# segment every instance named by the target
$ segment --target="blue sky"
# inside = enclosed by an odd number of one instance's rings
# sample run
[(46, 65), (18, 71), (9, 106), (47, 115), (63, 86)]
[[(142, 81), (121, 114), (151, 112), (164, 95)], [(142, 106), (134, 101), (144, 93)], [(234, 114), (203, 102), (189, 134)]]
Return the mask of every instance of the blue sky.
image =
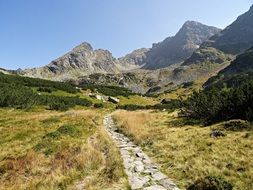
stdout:
[(21, 0), (0, 0), (0, 67), (10, 69), (38, 67), (47, 64), (54, 59), (62, 55), (77, 45), (84, 41), (90, 42), (95, 49), (99, 48), (108, 49), (116, 57), (120, 57), (135, 49), (143, 47), (151, 47), (152, 43), (160, 41), (167, 37), (175, 34), (186, 20), (192, 20), (223, 28), (231, 23), (241, 14), (247, 11), (253, 2), (252, 0), (188, 0)]

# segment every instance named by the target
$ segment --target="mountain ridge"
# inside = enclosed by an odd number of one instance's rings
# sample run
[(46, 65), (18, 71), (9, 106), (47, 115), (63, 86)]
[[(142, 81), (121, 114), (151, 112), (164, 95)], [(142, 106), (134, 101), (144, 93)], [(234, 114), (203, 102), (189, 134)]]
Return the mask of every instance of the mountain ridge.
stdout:
[[(160, 69), (177, 63), (189, 56), (194, 50), (198, 48), (198, 44), (200, 44), (209, 37), (215, 33), (219, 32), (221, 30), (214, 27), (207, 26), (195, 21), (187, 21), (176, 35), (177, 39), (175, 41), (175, 37), (169, 37), (160, 43), (154, 44), (152, 48), (143, 48), (135, 50), (123, 57), (116, 59), (109, 50), (99, 49), (93, 49), (90, 43), (84, 42), (72, 49), (71, 51), (56, 59), (47, 65), (43, 67), (30, 69), (26, 69), (18, 73), (28, 76), (56, 80), (65, 80), (78, 78), (81, 76), (87, 76), (94, 73), (113, 74), (139, 69)], [(166, 56), (168, 54), (167, 50), (172, 52), (174, 45), (167, 45), (171, 42), (175, 44), (179, 42), (177, 51), (181, 49), (175, 56), (180, 57), (180, 61), (176, 60), (169, 62)], [(169, 53), (170, 57), (175, 54)], [(159, 59), (159, 64), (156, 63), (157, 59)], [(163, 51), (160, 56), (159, 51)], [(178, 56), (184, 54), (186, 52), (187, 55)], [(190, 30), (194, 30), (193, 34)], [(151, 65), (156, 65), (155, 68)]]

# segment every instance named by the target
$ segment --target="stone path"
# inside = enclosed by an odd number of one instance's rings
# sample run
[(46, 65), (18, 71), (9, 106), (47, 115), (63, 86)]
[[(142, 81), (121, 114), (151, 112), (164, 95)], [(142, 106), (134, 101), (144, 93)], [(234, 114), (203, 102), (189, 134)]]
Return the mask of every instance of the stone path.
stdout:
[(158, 168), (142, 150), (132, 142), (124, 135), (118, 132), (117, 128), (111, 116), (112, 115), (107, 115), (104, 119), (104, 126), (108, 133), (117, 145), (120, 150), (123, 160), (126, 174), (128, 175), (129, 183), (132, 190), (180, 190), (171, 180), (167, 178), (167, 176), (160, 172)]

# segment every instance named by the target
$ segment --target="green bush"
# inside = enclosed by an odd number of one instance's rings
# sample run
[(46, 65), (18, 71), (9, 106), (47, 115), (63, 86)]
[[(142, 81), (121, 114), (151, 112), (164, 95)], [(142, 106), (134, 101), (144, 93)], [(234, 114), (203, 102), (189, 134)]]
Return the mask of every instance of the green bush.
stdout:
[(169, 110), (174, 110), (180, 108), (182, 104), (181, 101), (177, 100), (173, 100), (169, 103), (165, 104), (146, 105), (147, 106), (132, 104), (121, 105), (117, 106), (117, 109), (122, 109), (132, 111), (145, 109), (149, 109), (164, 110), (164, 109)]
[(208, 124), (220, 121), (226, 120), (237, 119), (241, 119), (251, 121), (253, 121), (253, 116), (252, 112), (253, 108), (253, 81), (248, 81), (238, 87), (233, 88), (229, 89), (214, 89), (214, 88), (198, 92), (194, 92), (190, 98), (185, 102), (183, 111), (182, 112), (186, 117), (203, 120)]
[(59, 133), (64, 135), (68, 135), (72, 137), (78, 136), (80, 133), (80, 131), (77, 126), (73, 125), (66, 125), (68, 124), (64, 125), (57, 129), (57, 133), (58, 131)]
[(129, 90), (125, 88), (116, 86), (110, 86), (96, 85), (88, 84), (90, 85), (86, 85), (82, 87), (84, 91), (85, 90), (89, 89), (93, 91), (98, 91), (98, 92), (103, 94), (107, 96), (115, 96), (113, 97), (122, 96), (127, 97), (134, 94), (135, 93), (133, 93)]
[(10, 84), (14, 84), (22, 86), (33, 87), (38, 87), (42, 88), (43, 87), (47, 87), (65, 91), (71, 93), (75, 93), (79, 92), (79, 90), (75, 88), (76, 87), (68, 83), (52, 81), (35, 78), (23, 77), (24, 76), (14, 75), (9, 75), (1, 73), (0, 74), (0, 85), (1, 83)]
[(39, 87), (37, 91), (40, 92), (44, 92), (51, 93), (55, 90), (53, 88), (49, 87), (40, 87), (40, 89)]
[(92, 105), (92, 102), (86, 99), (80, 98), (76, 96), (77, 97), (64, 97), (60, 96), (46, 95), (40, 95), (38, 99), (38, 104), (43, 105), (48, 105), (50, 109), (55, 110), (60, 110), (64, 111), (70, 108), (76, 106), (74, 105), (84, 106), (88, 107)]
[(197, 180), (196, 182), (187, 188), (187, 190), (232, 190), (233, 188), (232, 184), (231, 184), (220, 177), (215, 177), (209, 176), (202, 179)]
[(18, 85), (12, 84), (10, 84), (0, 83), (0, 107), (9, 107), (18, 108), (20, 109), (29, 108), (36, 103), (37, 99), (37, 95), (34, 94), (32, 90), (26, 87)]
[(67, 105), (63, 102), (51, 102), (49, 105), (49, 109), (52, 110), (61, 111), (65, 111), (69, 109), (72, 105)]
[(132, 104), (128, 104), (124, 105), (120, 105), (115, 108), (120, 109), (122, 109), (130, 111), (141, 110), (141, 109), (145, 109), (145, 106), (138, 105)]
[(101, 103), (95, 103), (94, 106), (94, 108), (103, 108), (105, 106)]

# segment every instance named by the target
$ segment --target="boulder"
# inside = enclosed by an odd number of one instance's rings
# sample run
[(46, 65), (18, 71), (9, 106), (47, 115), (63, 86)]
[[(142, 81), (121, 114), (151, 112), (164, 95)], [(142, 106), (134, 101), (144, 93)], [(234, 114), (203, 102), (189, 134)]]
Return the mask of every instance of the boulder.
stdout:
[(162, 100), (161, 103), (162, 104), (167, 104), (171, 102), (172, 100), (170, 98), (166, 98)]
[(109, 101), (113, 103), (117, 104), (121, 101), (120, 100), (114, 97), (109, 96), (111, 97), (108, 98), (108, 102)]
[(226, 135), (221, 131), (219, 130), (215, 130), (211, 132), (211, 136), (217, 138), (218, 137), (222, 137)]

